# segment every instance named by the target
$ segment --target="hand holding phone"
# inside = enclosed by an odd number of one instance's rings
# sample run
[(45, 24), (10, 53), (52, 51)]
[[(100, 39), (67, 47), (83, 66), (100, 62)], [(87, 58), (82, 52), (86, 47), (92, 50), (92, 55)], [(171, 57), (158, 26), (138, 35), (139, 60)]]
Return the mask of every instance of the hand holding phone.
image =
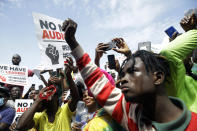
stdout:
[(171, 26), (165, 30), (165, 33), (171, 38), (172, 38), (174, 33), (177, 32), (179, 35), (179, 32), (172, 26)]
[(39, 96), (40, 99), (46, 99), (48, 102), (50, 95), (51, 97), (54, 93), (55, 95), (56, 89), (57, 88), (53, 85), (49, 85), (51, 86), (45, 87), (45, 91), (40, 93)]

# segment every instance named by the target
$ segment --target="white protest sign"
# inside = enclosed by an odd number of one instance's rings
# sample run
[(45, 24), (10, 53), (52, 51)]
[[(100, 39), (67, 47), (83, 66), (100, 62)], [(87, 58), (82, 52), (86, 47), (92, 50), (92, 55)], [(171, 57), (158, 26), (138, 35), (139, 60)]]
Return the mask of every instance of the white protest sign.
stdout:
[(0, 82), (9, 84), (23, 86), (27, 86), (28, 84), (28, 68), (24, 66), (18, 66), (12, 65), (0, 64)]
[(62, 68), (64, 64), (64, 60), (63, 58), (70, 55), (70, 49), (68, 45), (66, 43), (64, 39), (64, 33), (61, 28), (63, 21), (58, 19), (54, 18), (41, 14), (37, 13), (33, 13), (34, 21), (36, 28), (36, 33), (38, 41), (38, 43), (41, 53), (41, 65), (43, 65), (45, 69), (51, 69)]
[(33, 104), (33, 99), (16, 99), (15, 102), (15, 109), (16, 113), (15, 118), (14, 120), (17, 121), (20, 116)]

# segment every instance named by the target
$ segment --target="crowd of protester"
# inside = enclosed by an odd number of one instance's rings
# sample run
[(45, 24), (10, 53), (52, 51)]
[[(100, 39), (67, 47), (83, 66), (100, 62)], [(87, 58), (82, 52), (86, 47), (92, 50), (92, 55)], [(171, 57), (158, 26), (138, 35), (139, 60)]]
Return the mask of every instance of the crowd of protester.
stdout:
[[(114, 51), (125, 56), (125, 59), (120, 66), (118, 59), (115, 63), (114, 71), (118, 74), (117, 78), (113, 73), (111, 74), (105, 70), (100, 68), (100, 60), (109, 47), (109, 43), (99, 43), (95, 50), (95, 59), (92, 61), (89, 56), (75, 38), (75, 34), (77, 30), (77, 23), (70, 19), (65, 20), (61, 28), (65, 33), (65, 40), (70, 47), (73, 58), (68, 57), (64, 65), (64, 69), (57, 69), (56, 71), (48, 70), (41, 71), (41, 79), (44, 85), (40, 85), (38, 90), (35, 89), (35, 84), (32, 84), (24, 96), (22, 96), (24, 87), (20, 86), (1, 83), (0, 90), (0, 131), (14, 131), (18, 130), (27, 131), (89, 131), (143, 131), (147, 130), (170, 131), (196, 131), (197, 129), (197, 53), (197, 8), (188, 10), (185, 16), (179, 23), (185, 32), (180, 34), (175, 32), (167, 45), (157, 54), (151, 51), (139, 50), (135, 52), (131, 52), (130, 48), (126, 43), (123, 38), (115, 38), (111, 41), (116, 43), (116, 48), (112, 48)], [(21, 115), (19, 119), (15, 120), (15, 99), (34, 99), (33, 104)], [(12, 64), (19, 66), (21, 59), (19, 53), (12, 56)], [(47, 81), (42, 74), (48, 72), (50, 77)], [(28, 76), (30, 77), (34, 75), (33, 71), (28, 70)], [(76, 66), (73, 64), (76, 59)]]

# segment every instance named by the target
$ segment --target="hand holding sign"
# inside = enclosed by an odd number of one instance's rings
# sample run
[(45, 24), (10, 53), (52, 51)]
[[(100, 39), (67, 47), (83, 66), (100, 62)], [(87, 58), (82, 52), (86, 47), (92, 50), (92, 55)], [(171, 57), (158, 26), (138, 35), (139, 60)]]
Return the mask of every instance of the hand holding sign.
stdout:
[(56, 51), (56, 47), (52, 45), (49, 44), (48, 47), (47, 47), (45, 52), (47, 56), (51, 59), (52, 65), (59, 64), (59, 53), (57, 49)]

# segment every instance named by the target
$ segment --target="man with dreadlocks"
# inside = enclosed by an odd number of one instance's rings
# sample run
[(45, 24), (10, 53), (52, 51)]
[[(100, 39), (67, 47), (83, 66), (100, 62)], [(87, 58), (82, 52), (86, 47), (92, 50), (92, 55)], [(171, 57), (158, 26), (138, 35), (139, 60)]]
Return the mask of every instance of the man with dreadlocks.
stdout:
[(127, 130), (131, 131), (142, 130), (160, 130), (164, 131), (173, 130), (180, 130), (178, 131), (187, 130), (197, 130), (197, 114), (188, 111), (183, 101), (177, 98), (172, 97), (168, 97), (165, 91), (164, 81), (166, 81), (166, 77), (170, 74), (167, 60), (162, 56), (145, 51), (139, 51), (127, 58), (123, 65), (121, 69), (120, 78), (121, 90), (112, 85), (111, 84), (102, 72), (91, 60), (88, 54), (84, 52), (80, 45), (78, 43), (75, 38), (75, 33), (77, 28), (77, 24), (73, 20), (69, 19), (63, 23), (62, 29), (65, 31), (65, 39), (72, 51), (72, 53), (76, 60), (80, 71), (87, 87), (92, 93), (101, 106), (119, 123)]

